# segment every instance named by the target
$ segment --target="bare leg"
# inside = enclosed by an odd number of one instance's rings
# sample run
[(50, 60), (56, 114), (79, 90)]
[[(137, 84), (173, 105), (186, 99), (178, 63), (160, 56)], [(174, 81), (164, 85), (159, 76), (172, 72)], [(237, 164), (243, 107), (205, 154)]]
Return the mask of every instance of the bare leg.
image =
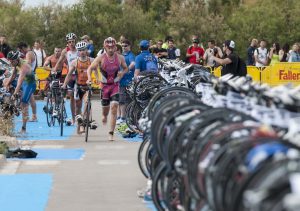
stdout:
[(111, 106), (102, 106), (102, 123), (105, 125), (107, 122), (107, 118), (109, 113), (110, 107)]
[(22, 127), (20, 132), (22, 133), (26, 133), (26, 125), (29, 117), (28, 114), (28, 104), (21, 103), (23, 104), (21, 104), (22, 116)]
[(121, 108), (119, 105), (117, 115), (118, 119), (120, 117), (122, 117), (121, 113), (122, 115)]
[(109, 140), (113, 141), (114, 140), (113, 133), (115, 129), (117, 116), (118, 106), (119, 105), (118, 102), (111, 102), (111, 114), (110, 125)]
[(37, 108), (36, 103), (34, 96), (35, 95), (31, 95), (30, 99), (30, 103), (32, 110), (32, 121), (37, 121), (37, 114), (36, 116), (37, 112)]
[(123, 105), (119, 105), (120, 115), (119, 116), (124, 119), (125, 118), (126, 104), (121, 104)]
[(72, 117), (72, 122), (74, 125), (75, 121), (75, 104), (76, 106), (75, 101), (73, 91), (69, 91), (68, 94), (70, 98), (70, 106)]
[[(82, 102), (82, 100), (80, 99), (76, 100), (75, 99), (76, 109), (76, 115), (77, 115), (81, 114)], [(81, 129), (80, 131), (81, 126), (82, 125), (77, 122), (77, 134), (81, 134)]]

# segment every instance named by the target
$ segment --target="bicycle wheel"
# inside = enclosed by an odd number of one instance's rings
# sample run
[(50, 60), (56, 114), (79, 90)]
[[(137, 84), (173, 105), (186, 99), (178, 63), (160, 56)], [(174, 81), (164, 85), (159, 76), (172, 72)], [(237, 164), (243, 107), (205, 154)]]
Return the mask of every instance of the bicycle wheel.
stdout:
[(146, 165), (147, 159), (146, 161), (147, 157), (146, 155), (148, 148), (148, 147), (150, 143), (150, 141), (146, 139), (141, 143), (141, 144), (138, 151), (138, 163), (141, 171), (143, 175), (147, 178), (151, 177), (150, 176), (150, 173), (148, 171)]
[(88, 140), (88, 136), (89, 130), (91, 123), (92, 120), (91, 115), (91, 103), (90, 96), (88, 96), (86, 111), (85, 130), (85, 142), (89, 141)]
[(47, 98), (46, 109), (45, 113), (46, 112), (47, 123), (49, 127), (53, 126), (54, 124), (54, 117), (52, 116), (53, 112), (53, 104), (52, 93), (48, 93)]
[(65, 114), (63, 114), (67, 111), (65, 111), (64, 100), (61, 102), (60, 109), (59, 119), (60, 129), (60, 135), (63, 136), (63, 127), (65, 120)]

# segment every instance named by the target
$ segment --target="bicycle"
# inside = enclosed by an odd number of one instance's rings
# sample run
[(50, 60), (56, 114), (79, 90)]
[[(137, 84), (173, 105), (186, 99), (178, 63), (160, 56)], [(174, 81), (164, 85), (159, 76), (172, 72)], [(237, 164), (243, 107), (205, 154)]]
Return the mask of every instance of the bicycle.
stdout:
[(59, 79), (56, 79), (56, 73), (50, 75), (50, 88), (48, 93), (47, 94), (47, 100), (46, 105), (44, 108), (45, 114), (46, 112), (47, 123), (49, 127), (54, 126), (55, 124), (55, 119), (57, 119), (59, 115), (58, 115), (57, 111), (59, 110), (60, 102), (61, 102), (60, 91), (59, 86), (60, 88), (60, 83)]
[(67, 115), (65, 106), (65, 102), (64, 98), (66, 90), (65, 89), (61, 89), (60, 94), (60, 100), (59, 109), (57, 111), (58, 115), (56, 116), (58, 116), (58, 120), (60, 127), (60, 136), (63, 136), (63, 126), (65, 122), (67, 125)]
[(87, 99), (85, 103), (83, 115), (83, 118), (82, 123), (78, 123), (81, 124), (79, 125), (84, 127), (85, 138), (85, 142), (89, 141), (88, 140), (89, 130), (92, 129), (96, 129), (97, 127), (97, 125), (93, 123), (95, 122), (92, 118), (91, 101), (92, 92), (92, 88), (91, 84), (88, 84), (86, 88), (86, 86), (80, 86), (77, 88), (82, 89), (86, 89), (87, 87)]

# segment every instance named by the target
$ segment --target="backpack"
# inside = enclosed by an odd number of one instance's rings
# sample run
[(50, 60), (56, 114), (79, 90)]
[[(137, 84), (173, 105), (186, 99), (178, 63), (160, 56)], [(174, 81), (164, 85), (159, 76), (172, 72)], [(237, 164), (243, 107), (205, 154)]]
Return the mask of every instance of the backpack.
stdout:
[(240, 76), (246, 76), (247, 74), (247, 66), (244, 60), (239, 57), (238, 58), (238, 59), (237, 72), (238, 70), (237, 75)]
[[(270, 61), (270, 60), (268, 56), (269, 52), (269, 49), (267, 49), (267, 53), (266, 58), (269, 65)], [(258, 57), (260, 53), (258, 48), (256, 49), (257, 55)]]
[(22, 158), (20, 159), (29, 158), (36, 158), (38, 153), (37, 153), (33, 151), (28, 149), (29, 150), (23, 150), (19, 148), (11, 151), (8, 151), (6, 155), (6, 158)]
[(156, 60), (156, 59), (152, 54), (150, 57), (149, 55), (146, 59), (145, 71), (150, 72), (157, 72), (158, 70), (158, 66)]

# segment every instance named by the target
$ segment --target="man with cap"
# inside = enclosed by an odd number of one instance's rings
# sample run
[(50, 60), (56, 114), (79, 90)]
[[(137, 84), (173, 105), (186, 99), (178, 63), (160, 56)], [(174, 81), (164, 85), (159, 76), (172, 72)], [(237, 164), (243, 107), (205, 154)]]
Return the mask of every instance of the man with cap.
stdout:
[(189, 46), (189, 48), (187, 50), (186, 57), (188, 58), (188, 62), (192, 64), (203, 64), (203, 57), (205, 52), (203, 48), (200, 46), (199, 45), (200, 42), (198, 36), (194, 35), (193, 35), (192, 39), (193, 45)]
[(234, 53), (235, 43), (234, 41), (230, 40), (226, 40), (223, 45), (223, 51), (225, 54), (225, 58), (223, 59), (213, 56), (212, 59), (223, 66), (221, 74), (222, 76), (230, 73), (234, 75), (238, 75), (239, 69), (238, 61), (239, 63), (239, 57)]
[(139, 45), (140, 47), (141, 52), (135, 59), (135, 69), (134, 76), (136, 79), (138, 75), (142, 72), (157, 72), (158, 70), (157, 60), (154, 55), (151, 54), (149, 50), (149, 48), (150, 44), (148, 40), (142, 40)]
[(94, 46), (90, 41), (90, 39), (88, 35), (85, 35), (81, 37), (81, 40), (87, 43), (87, 48), (89, 56), (90, 57), (94, 58), (94, 55), (95, 51)]

